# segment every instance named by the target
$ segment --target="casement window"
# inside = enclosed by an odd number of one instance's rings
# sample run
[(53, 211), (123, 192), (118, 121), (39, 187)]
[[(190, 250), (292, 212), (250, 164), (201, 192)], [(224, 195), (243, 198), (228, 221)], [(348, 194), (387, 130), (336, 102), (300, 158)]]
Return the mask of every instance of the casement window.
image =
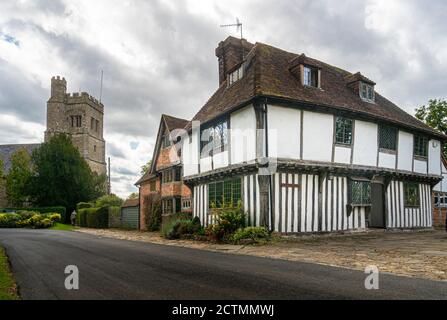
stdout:
[(396, 128), (389, 126), (385, 125), (381, 125), (380, 127), (379, 125), (379, 148), (394, 151), (398, 150), (397, 149), (397, 137), (398, 131)]
[(209, 207), (214, 208), (233, 207), (238, 205), (241, 200), (241, 179), (235, 179), (231, 180), (210, 183), (208, 186), (208, 193)]
[(404, 185), (404, 206), (407, 207), (419, 207), (420, 203), (419, 187), (418, 183), (409, 182), (405, 182)]
[(303, 71), (304, 72), (303, 77), (303, 84), (306, 86), (317, 87), (319, 86), (319, 82), (318, 75), (319, 73), (317, 68), (312, 67), (308, 66), (304, 66)]
[(150, 192), (155, 192), (156, 190), (156, 181), (151, 181), (149, 185)]
[(362, 82), (361, 84), (360, 82), (360, 96), (362, 99), (363, 100), (369, 102), (374, 102), (375, 100), (375, 95), (374, 88), (373, 86)]
[(167, 134), (162, 137), (162, 147), (165, 148), (170, 147), (171, 145), (171, 141), (170, 136), (171, 135)]
[(424, 137), (425, 136), (414, 135), (414, 155), (420, 157), (424, 157), (424, 158), (428, 156), (428, 138)]
[(165, 214), (170, 214), (177, 213), (181, 212), (181, 198), (177, 197), (173, 197), (175, 198), (168, 198), (162, 199), (162, 213)]
[(353, 123), (354, 122), (350, 119), (342, 118), (343, 117), (338, 117), (336, 118), (335, 129), (335, 144), (349, 145), (349, 147), (352, 143)]
[(173, 181), (173, 171), (174, 170), (170, 169), (162, 172), (162, 183), (164, 184), (169, 183)]
[(82, 125), (82, 116), (78, 115), (74, 116), (71, 116), (71, 127), (81, 127)]
[(182, 201), (182, 210), (187, 210), (191, 209), (191, 199), (189, 198), (183, 198)]
[(174, 181), (181, 181), (182, 179), (182, 169), (180, 167), (176, 167), (174, 170)]
[(216, 154), (220, 153), (227, 150), (228, 144), (228, 124), (226, 119), (202, 130), (201, 135), (201, 157), (204, 158)]
[(243, 65), (244, 67), (243, 63), (239, 68), (232, 72), (228, 74), (228, 86), (230, 86), (232, 85), (243, 77), (244, 73), (244, 70)]
[(370, 181), (356, 180), (351, 180), (350, 190), (351, 204), (353, 206), (370, 206), (371, 204), (371, 185)]

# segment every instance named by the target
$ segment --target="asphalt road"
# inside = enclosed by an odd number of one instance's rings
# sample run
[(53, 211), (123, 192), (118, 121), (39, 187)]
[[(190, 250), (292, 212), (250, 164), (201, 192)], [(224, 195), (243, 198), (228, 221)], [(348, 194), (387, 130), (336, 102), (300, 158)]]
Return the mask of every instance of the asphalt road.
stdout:
[[(0, 229), (0, 244), (5, 247), (23, 299), (447, 299), (447, 283), (380, 274), (379, 283), (379, 290), (365, 290), (364, 283), (366, 275), (362, 272), (312, 264), (211, 252), (185, 248), (102, 238), (81, 233), (45, 230)], [(67, 265), (75, 265), (79, 268), (80, 282), (79, 290), (66, 290), (64, 284), (66, 276), (63, 271)]]

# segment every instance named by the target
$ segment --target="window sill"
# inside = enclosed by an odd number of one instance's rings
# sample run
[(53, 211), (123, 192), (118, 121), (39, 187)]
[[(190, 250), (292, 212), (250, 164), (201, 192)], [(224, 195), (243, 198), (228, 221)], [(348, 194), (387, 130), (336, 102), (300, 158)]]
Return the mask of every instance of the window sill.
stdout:
[(407, 209), (407, 208), (410, 209), (419, 209), (420, 207), (420, 205), (404, 205), (404, 208)]
[(352, 149), (352, 142), (351, 144), (335, 143), (334, 146), (336, 147), (340, 147)]
[(428, 161), (428, 157), (424, 156), (418, 156), (416, 155), (412, 158), (415, 160), (424, 161)]
[(395, 155), (397, 154), (397, 150), (387, 149), (383, 148), (379, 148), (379, 152), (384, 153)]
[(369, 204), (350, 204), (350, 206), (353, 208), (370, 207), (373, 205)]

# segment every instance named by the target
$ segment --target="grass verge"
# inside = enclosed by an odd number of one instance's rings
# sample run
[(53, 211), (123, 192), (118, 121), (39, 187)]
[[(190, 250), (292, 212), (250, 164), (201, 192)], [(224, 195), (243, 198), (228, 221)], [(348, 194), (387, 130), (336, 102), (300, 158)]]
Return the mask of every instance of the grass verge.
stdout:
[(76, 227), (72, 226), (73, 225), (59, 223), (55, 223), (53, 227), (50, 228), (50, 230), (70, 231), (72, 231), (76, 229)]
[(0, 300), (18, 300), (19, 298), (17, 291), (17, 287), (14, 279), (12, 275), (8, 261), (4, 249), (0, 247)]

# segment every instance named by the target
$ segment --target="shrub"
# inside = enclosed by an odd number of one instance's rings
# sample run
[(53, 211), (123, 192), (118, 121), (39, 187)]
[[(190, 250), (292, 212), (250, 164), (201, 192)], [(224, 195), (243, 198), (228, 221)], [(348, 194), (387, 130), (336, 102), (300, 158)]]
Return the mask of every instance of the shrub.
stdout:
[(271, 236), (269, 231), (264, 227), (247, 227), (242, 229), (242, 228), (237, 230), (233, 235), (231, 240), (235, 243), (239, 243), (245, 240), (254, 243), (258, 243), (265, 242), (269, 240)]
[(144, 214), (146, 226), (148, 231), (156, 231), (160, 229), (161, 224), (162, 220), (161, 197), (157, 194), (151, 194), (153, 195), (148, 195), (144, 197)]
[(78, 211), (82, 209), (91, 208), (95, 206), (91, 203), (85, 202), (81, 202), (76, 205), (76, 210)]
[(55, 206), (53, 207), (44, 207), (36, 208), (32, 207), (28, 208), (4, 208), (0, 209), (0, 212), (16, 212), (18, 213), (22, 211), (31, 212), (29, 211), (36, 212), (42, 214), (53, 213), (57, 213), (61, 215), (61, 217), (60, 221), (63, 222), (67, 222), (66, 219), (68, 218), (66, 214), (66, 208), (61, 206)]
[(173, 219), (164, 225), (162, 231), (163, 236), (169, 239), (178, 239), (195, 235), (199, 235), (203, 234), (203, 229), (198, 218), (194, 218), (193, 220), (187, 219), (189, 220), (181, 219)]
[(108, 228), (108, 221), (109, 221), (108, 217), (109, 211), (107, 207), (103, 207), (99, 208), (88, 208), (79, 210), (77, 218), (77, 222), (78, 226), (82, 227), (95, 228)]
[(123, 200), (117, 196), (115, 195), (105, 195), (96, 200), (95, 206), (99, 208), (100, 207), (104, 207), (119, 206), (119, 207), (123, 204)]
[(18, 227), (18, 224), (22, 219), (20, 215), (13, 213), (7, 213), (5, 214), (0, 214), (0, 228), (14, 228)]
[(27, 211), (21, 211), (17, 213), (0, 214), (0, 228), (33, 228), (37, 229), (44, 228), (48, 228), (53, 226), (54, 222), (60, 220), (60, 214), (42, 214), (37, 212)]
[(109, 207), (108, 210), (109, 214), (108, 221), (109, 225), (107, 226), (110, 228), (118, 228), (122, 227), (121, 218), (121, 208), (119, 207)]
[(246, 216), (241, 206), (238, 206), (234, 208), (230, 207), (219, 209), (217, 216), (216, 223), (208, 226), (205, 231), (206, 234), (210, 240), (215, 241), (222, 241), (229, 240), (234, 232), (241, 228), (245, 228), (246, 224)]

